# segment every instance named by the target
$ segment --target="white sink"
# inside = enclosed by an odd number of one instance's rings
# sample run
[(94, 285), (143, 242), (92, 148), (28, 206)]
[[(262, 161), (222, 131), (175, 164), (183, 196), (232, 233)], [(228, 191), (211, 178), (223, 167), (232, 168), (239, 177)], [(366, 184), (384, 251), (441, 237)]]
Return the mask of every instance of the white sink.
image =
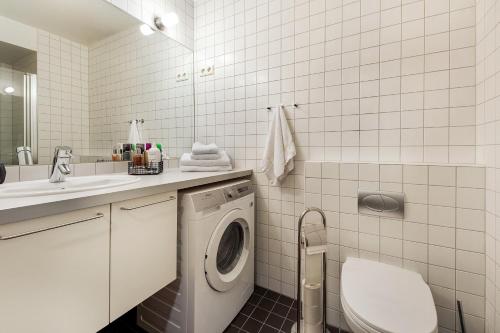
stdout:
[(123, 175), (104, 175), (102, 176), (72, 177), (67, 177), (64, 182), (56, 183), (51, 183), (47, 180), (28, 181), (16, 183), (5, 184), (0, 186), (0, 198), (28, 197), (37, 196), (52, 195), (101, 189), (126, 185), (137, 182), (141, 179), (135, 176)]

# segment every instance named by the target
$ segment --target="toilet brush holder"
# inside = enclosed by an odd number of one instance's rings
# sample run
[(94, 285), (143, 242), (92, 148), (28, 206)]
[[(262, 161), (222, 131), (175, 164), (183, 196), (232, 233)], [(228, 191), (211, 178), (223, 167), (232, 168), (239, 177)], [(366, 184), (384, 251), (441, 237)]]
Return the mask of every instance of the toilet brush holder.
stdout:
[[(326, 228), (326, 217), (322, 209), (311, 207), (304, 210), (299, 219), (298, 228), (297, 259), (297, 314), (296, 321), (292, 327), (291, 333), (330, 333), (326, 326)], [(303, 227), (303, 221), (306, 215), (311, 212), (316, 212), (320, 214), (322, 221), (322, 225), (312, 224)], [(302, 250), (304, 250), (304, 263), (305, 261), (304, 277), (302, 277)]]

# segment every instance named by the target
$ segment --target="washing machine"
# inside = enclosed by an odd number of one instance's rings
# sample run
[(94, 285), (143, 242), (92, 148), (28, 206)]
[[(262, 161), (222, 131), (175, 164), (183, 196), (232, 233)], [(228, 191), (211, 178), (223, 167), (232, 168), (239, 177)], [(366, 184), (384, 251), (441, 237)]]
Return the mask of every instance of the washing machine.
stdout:
[(179, 193), (180, 210), (179, 215), (178, 236), (179, 242), (178, 279), (138, 306), (138, 325), (150, 333), (221, 333), (232, 321), (252, 294), (254, 289), (254, 241), (255, 235), (254, 218), (255, 202), (253, 189), (248, 179), (197, 188)]

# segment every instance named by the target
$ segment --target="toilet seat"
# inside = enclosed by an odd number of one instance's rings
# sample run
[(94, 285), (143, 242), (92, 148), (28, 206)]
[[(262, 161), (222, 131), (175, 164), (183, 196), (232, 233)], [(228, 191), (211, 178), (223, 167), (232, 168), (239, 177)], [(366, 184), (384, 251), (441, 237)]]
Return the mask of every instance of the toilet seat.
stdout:
[(353, 258), (348, 258), (342, 267), (341, 282), (341, 303), (347, 321), (355, 333), (437, 333), (437, 317), (434, 302), (429, 288), (420, 275), (414, 272), (394, 266), (363, 259)]

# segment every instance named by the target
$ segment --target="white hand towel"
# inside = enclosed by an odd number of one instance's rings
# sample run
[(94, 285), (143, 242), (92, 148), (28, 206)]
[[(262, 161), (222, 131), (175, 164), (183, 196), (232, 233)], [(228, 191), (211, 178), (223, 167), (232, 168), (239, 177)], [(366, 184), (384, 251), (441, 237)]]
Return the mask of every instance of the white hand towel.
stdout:
[(191, 154), (191, 158), (194, 160), (216, 160), (221, 158), (221, 155), (218, 153), (214, 154), (201, 154), (195, 155), (197, 154)]
[(138, 140), (137, 143), (143, 143), (148, 141), (143, 139), (145, 139), (143, 133), (144, 135), (144, 125), (142, 121), (137, 121), (136, 124), (138, 136)]
[(296, 150), (292, 135), (287, 122), (282, 106), (279, 106), (275, 111), (270, 125), (263, 156), (261, 163), (261, 171), (265, 173), (272, 185), (279, 185), (294, 167), (294, 161), (293, 159), (296, 154)]
[(191, 158), (191, 154), (187, 153), (184, 153), (181, 157), (180, 161), (180, 165), (187, 166), (202, 166), (206, 167), (219, 166), (226, 166), (231, 165), (231, 162), (229, 157), (225, 151), (221, 151), (220, 154), (220, 158), (216, 160), (196, 160)]
[(140, 139), (140, 135), (139, 135), (137, 122), (136, 120), (132, 120), (130, 125), (128, 142), (132, 144), (134, 144), (141, 143)]
[(201, 154), (215, 154), (219, 152), (217, 145), (213, 143), (206, 145), (199, 142), (195, 142), (192, 147), (192, 154), (198, 155)]
[(231, 165), (225, 166), (192, 166), (180, 165), (180, 170), (184, 172), (209, 172), (226, 171), (230, 171), (233, 169)]

